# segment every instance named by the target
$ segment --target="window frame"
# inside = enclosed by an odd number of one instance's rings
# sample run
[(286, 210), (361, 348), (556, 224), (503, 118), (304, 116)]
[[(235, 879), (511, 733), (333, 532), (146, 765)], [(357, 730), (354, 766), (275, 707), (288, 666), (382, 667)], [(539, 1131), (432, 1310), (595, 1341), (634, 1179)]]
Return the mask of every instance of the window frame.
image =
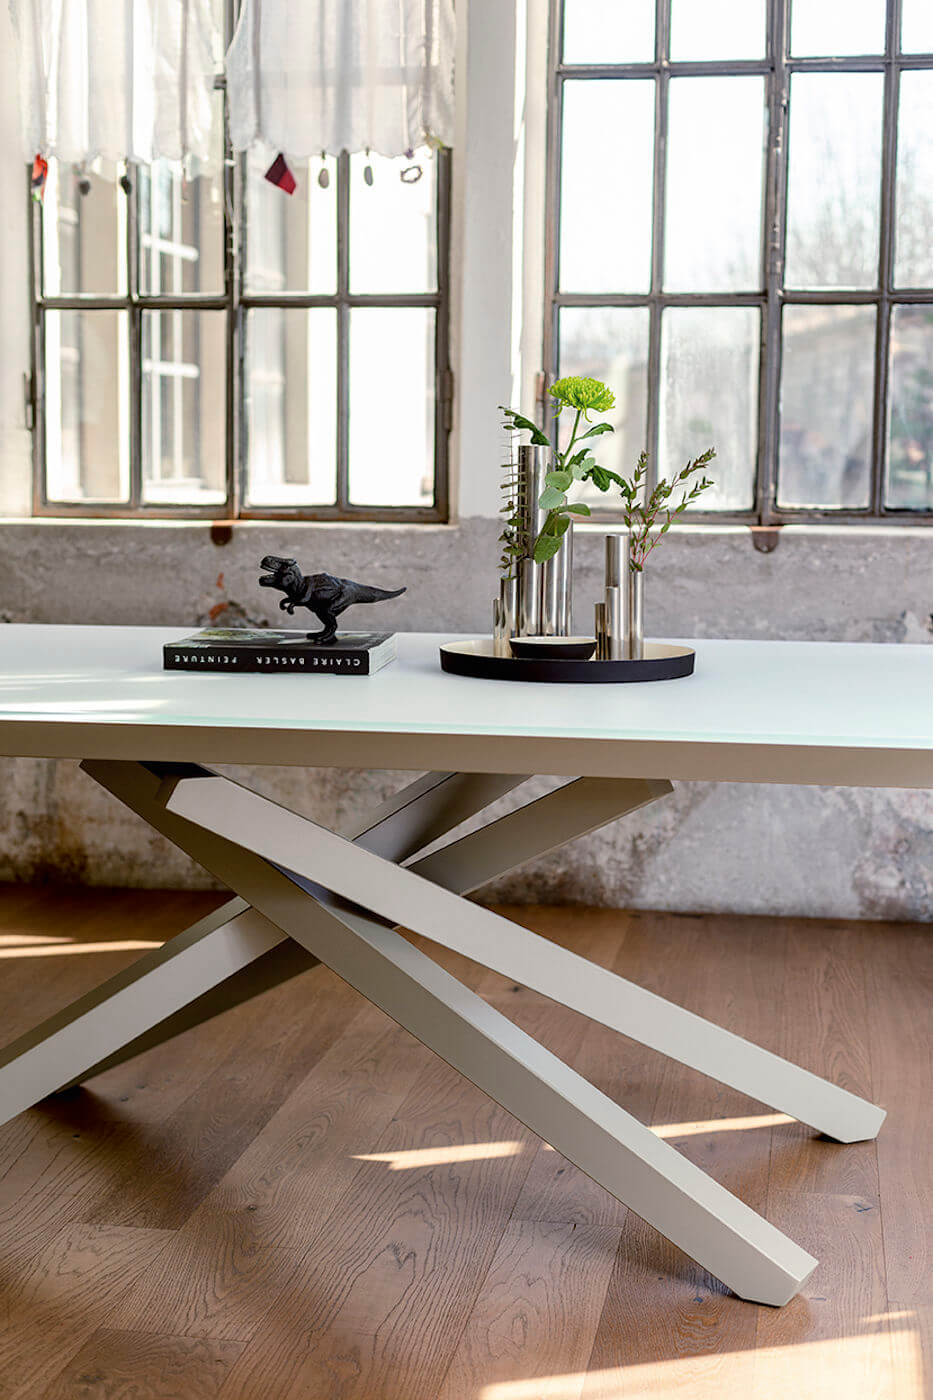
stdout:
[[(666, 307), (752, 306), (760, 309), (758, 429), (753, 506), (748, 510), (690, 511), (689, 522), (772, 526), (795, 523), (933, 525), (933, 509), (890, 508), (884, 504), (884, 470), (890, 396), (890, 322), (893, 308), (899, 305), (933, 305), (933, 288), (895, 289), (893, 280), (898, 104), (901, 72), (933, 69), (933, 55), (900, 53), (902, 0), (886, 0), (885, 53), (834, 58), (790, 58), (788, 48), (791, 0), (766, 0), (766, 45), (764, 58), (753, 60), (669, 60), (671, 0), (655, 0), (655, 59), (637, 63), (564, 64), (562, 53), (565, 0), (549, 0), (548, 91), (545, 215), (545, 300), (542, 373), (539, 377), (538, 405), (549, 412), (546, 390), (558, 373), (560, 308), (640, 307), (649, 309), (646, 446), (649, 453), (649, 489), (655, 480), (660, 414), (661, 314)], [(761, 264), (764, 286), (753, 292), (675, 293), (663, 291), (666, 153), (670, 77), (754, 75), (764, 77), (766, 109)], [(878, 279), (875, 288), (860, 290), (802, 290), (783, 286), (786, 233), (790, 77), (797, 73), (875, 72), (884, 74)], [(648, 293), (562, 293), (559, 284), (563, 89), (567, 80), (623, 80), (630, 78), (655, 79), (651, 279)], [(784, 305), (866, 305), (877, 308), (874, 354), (870, 505), (864, 508), (779, 507), (777, 503), (782, 333), (781, 322)], [(619, 511), (597, 505), (598, 520), (620, 519)]]
[[(250, 293), (244, 289), (246, 237), (246, 160), (230, 151), (224, 76), (216, 77), (214, 87), (222, 96), (224, 120), (222, 189), (223, 199), (223, 290), (216, 294), (150, 295), (139, 290), (139, 169), (131, 163), (124, 168), (132, 187), (126, 198), (126, 244), (122, 251), (127, 293), (44, 295), (41, 290), (44, 259), (42, 208), (30, 198), (29, 239), (29, 288), (32, 322), (30, 341), (31, 377), (27, 390), (27, 412), (33, 450), (33, 516), (40, 517), (95, 519), (253, 520), (444, 523), (449, 519), (449, 440), (452, 421), (453, 378), (450, 361), (450, 292), (451, 152), (445, 149), (433, 153), (437, 164), (437, 288), (432, 293), (354, 294), (349, 289), (349, 154), (337, 156), (337, 286), (334, 294)], [(244, 338), (245, 315), (253, 308), (295, 309), (335, 307), (338, 326), (336, 504), (316, 506), (247, 506)], [(349, 314), (353, 307), (403, 307), (407, 305), (435, 309), (435, 438), (433, 503), (421, 506), (367, 506), (349, 502)], [(225, 314), (225, 503), (206, 504), (148, 504), (143, 498), (142, 431), (142, 324), (145, 311), (214, 311)], [(129, 370), (129, 502), (59, 502), (47, 498), (44, 362), (47, 311), (124, 311), (128, 319)], [(233, 0), (227, 0), (228, 26), (232, 32)]]

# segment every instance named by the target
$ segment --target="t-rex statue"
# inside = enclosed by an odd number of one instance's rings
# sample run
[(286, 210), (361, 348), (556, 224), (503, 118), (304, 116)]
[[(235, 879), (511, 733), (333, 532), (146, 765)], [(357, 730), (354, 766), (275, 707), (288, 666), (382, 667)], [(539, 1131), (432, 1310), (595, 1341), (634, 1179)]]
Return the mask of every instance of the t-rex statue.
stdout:
[(320, 645), (332, 645), (336, 638), (338, 615), (354, 604), (375, 602), (396, 597), (405, 592), (405, 588), (386, 590), (323, 573), (304, 575), (295, 559), (269, 555), (262, 559), (260, 568), (264, 571), (259, 580), (260, 586), (270, 587), (283, 592), (286, 596), (278, 602), (280, 608), (292, 616), (297, 606), (307, 607), (322, 622), (322, 630), (308, 634), (308, 639)]

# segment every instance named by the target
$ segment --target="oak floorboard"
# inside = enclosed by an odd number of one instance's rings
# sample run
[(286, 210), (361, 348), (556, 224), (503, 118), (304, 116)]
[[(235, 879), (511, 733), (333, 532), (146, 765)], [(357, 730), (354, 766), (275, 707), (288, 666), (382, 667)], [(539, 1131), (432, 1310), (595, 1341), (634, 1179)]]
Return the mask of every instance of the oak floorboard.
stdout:
[(786, 1396), (803, 1395), (809, 1400), (837, 1400), (841, 1396), (857, 1396), (859, 1400), (895, 1400), (892, 1341), (886, 1317), (887, 1299), (881, 1219), (877, 1203), (857, 1196), (833, 1196), (808, 1190), (788, 1191), (772, 1188), (769, 1194), (769, 1217), (822, 1262), (797, 1296), (785, 1308), (758, 1308), (753, 1400), (786, 1400)]
[(242, 1343), (187, 1337), (148, 1335), (101, 1327), (87, 1342), (43, 1394), (42, 1400), (215, 1400), (231, 1366), (242, 1350)]
[(590, 1354), (619, 1241), (620, 1227), (569, 1224), (513, 1219), (506, 1229), (436, 1399), (458, 1400), (483, 1394), (487, 1388), (522, 1382), (533, 1393), (535, 1381), (544, 1382), (562, 1371), (584, 1371)]
[[(315, 1394), (338, 1400), (413, 1400), (435, 1396), (504, 1232), (538, 1138), (445, 1063), (432, 1057), (372, 1150), (328, 1226), (319, 1235), (231, 1373), (222, 1393), (223, 1400), (296, 1400)], [(578, 1019), (522, 988), (513, 994), (512, 1017), (530, 1033), (544, 1037), (544, 1023), (550, 1023), (549, 1042), (556, 1053), (570, 1054), (581, 1035)], [(501, 979), (492, 978), (478, 989), (502, 996)]]
[(166, 1118), (139, 1126), (137, 1149), (89, 1218), (129, 1225), (179, 1229), (349, 1022), (365, 1006), (364, 999), (327, 969), (319, 966), (256, 998), (242, 1018), (235, 1010), (241, 1030), (229, 1058), (200, 1080), (186, 1099)]
[(333, 1045), (174, 1236), (166, 1250), (124, 1300), (115, 1320), (120, 1327), (165, 1333), (244, 1339), (251, 1337), (313, 1243), (336, 1212), (362, 1166), (360, 1159), (397, 1111), (416, 1075), (423, 1070), (428, 1052), (374, 1007), (367, 1007)]
[(8, 1270), (0, 1296), (0, 1397), (4, 1400), (24, 1400), (38, 1395), (107, 1318), (110, 1308), (168, 1242), (169, 1232), (74, 1223), (65, 1226), (25, 1267)]
[[(876, 1143), (888, 1277), (888, 1295), (892, 1307), (911, 1308), (933, 1304), (933, 1141), (933, 977), (933, 935), (924, 927), (883, 925), (862, 936), (873, 1009), (868, 1029), (876, 1094), (889, 1113)], [(929, 1380), (933, 1394), (933, 1371)]]
[[(781, 1001), (781, 1036), (778, 1053), (857, 1095), (878, 1101), (866, 1029), (870, 1019), (864, 937), (859, 925), (801, 919), (787, 922), (787, 954)], [(823, 1137), (806, 1125), (790, 1121), (775, 1126), (772, 1139), (771, 1185), (776, 1189), (805, 1190), (878, 1199), (878, 1173), (875, 1141), (843, 1145)]]
[[(621, 1239), (586, 1377), (580, 1389), (581, 1400), (608, 1400), (632, 1394), (667, 1394), (666, 1384), (687, 1398), (724, 1390), (743, 1394), (751, 1375), (751, 1352), (755, 1335), (755, 1309), (733, 1297), (720, 1282), (631, 1213)], [(762, 939), (759, 921), (721, 917), (717, 919), (717, 948), (711, 953), (705, 921), (656, 914), (636, 925), (621, 949), (616, 968), (679, 1004), (773, 1048), (779, 1032), (779, 1009), (774, 997), (774, 970), (781, 972), (784, 952), (782, 931)], [(650, 1105), (643, 1090), (646, 1120), (675, 1148), (760, 1213), (766, 1211), (771, 1133), (768, 1111), (744, 1095), (674, 1061), (643, 1050), (643, 1062), (656, 1089)], [(650, 956), (652, 976), (646, 979), (643, 968)]]

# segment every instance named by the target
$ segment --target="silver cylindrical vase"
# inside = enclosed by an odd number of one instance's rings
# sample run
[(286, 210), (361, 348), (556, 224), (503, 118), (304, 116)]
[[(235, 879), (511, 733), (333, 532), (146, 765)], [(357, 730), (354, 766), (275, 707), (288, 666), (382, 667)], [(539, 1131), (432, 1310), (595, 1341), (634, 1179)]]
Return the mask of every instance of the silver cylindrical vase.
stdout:
[(548, 446), (524, 445), (518, 448), (516, 498), (521, 513), (523, 541), (529, 556), (522, 561), (519, 572), (518, 631), (519, 635), (571, 635), (572, 628), (572, 524), (563, 537), (559, 549), (552, 558), (539, 565), (529, 555), (549, 513), (537, 504), (546, 486), (545, 476), (553, 469), (553, 452)]
[(560, 548), (550, 559), (537, 566), (539, 582), (539, 631), (541, 635), (570, 636), (572, 632), (573, 527), (572, 523), (561, 539)]
[(518, 621), (518, 604), (519, 582), (517, 577), (500, 578), (499, 598), (493, 600), (493, 631), (494, 653), (499, 656), (511, 656), (510, 638), (517, 633)]
[(605, 537), (605, 577), (608, 651), (611, 659), (624, 659), (627, 655), (627, 639), (629, 612), (629, 538), (627, 532), (612, 532)]
[(644, 658), (644, 569), (629, 572), (628, 615), (628, 623), (626, 631), (626, 655), (627, 659), (640, 660)]

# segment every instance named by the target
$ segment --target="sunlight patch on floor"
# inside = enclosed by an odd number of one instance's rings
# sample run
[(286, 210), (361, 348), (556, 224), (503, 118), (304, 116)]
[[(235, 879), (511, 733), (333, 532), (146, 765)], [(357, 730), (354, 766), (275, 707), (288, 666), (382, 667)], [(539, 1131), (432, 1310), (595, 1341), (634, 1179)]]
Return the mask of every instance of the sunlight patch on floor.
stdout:
[(524, 1143), (516, 1141), (463, 1144), (440, 1147), (370, 1154), (355, 1155), (354, 1160), (387, 1163), (390, 1171), (409, 1170), (450, 1163), (499, 1158), (517, 1155), (524, 1149)]
[(145, 950), (161, 947), (161, 941), (127, 939), (96, 942), (73, 942), (69, 940), (37, 935), (0, 935), (0, 959), (13, 959)]
[(726, 1131), (742, 1131), (783, 1125), (796, 1121), (789, 1116), (779, 1113), (662, 1125), (650, 1125), (653, 1132), (663, 1138), (674, 1138)]
[(740, 1352), (704, 1353), (594, 1371), (496, 1382), (480, 1387), (473, 1400), (674, 1400), (687, 1394), (732, 1394), (744, 1400), (786, 1400), (795, 1395), (810, 1400), (837, 1400), (841, 1396), (887, 1395), (893, 1393), (891, 1343), (897, 1343), (897, 1400), (925, 1400), (923, 1365), (918, 1335), (909, 1329), (892, 1329), (855, 1337), (840, 1337)]

